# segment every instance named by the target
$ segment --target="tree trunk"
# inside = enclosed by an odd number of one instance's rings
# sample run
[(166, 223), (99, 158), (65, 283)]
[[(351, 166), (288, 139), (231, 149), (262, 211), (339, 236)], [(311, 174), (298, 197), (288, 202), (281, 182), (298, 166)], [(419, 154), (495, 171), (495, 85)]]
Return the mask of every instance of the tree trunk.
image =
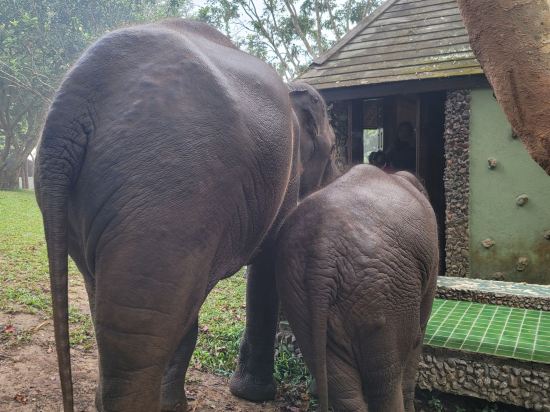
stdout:
[(311, 58), (315, 58), (315, 54), (305, 35), (300, 26), (298, 15), (294, 6), (292, 2), (294, 0), (284, 0), (285, 5), (290, 14), (292, 23), (296, 33), (302, 41), (307, 51)]
[(321, 14), (319, 8), (319, 0), (314, 0), (314, 4), (316, 19), (316, 32), (317, 54), (320, 55), (324, 50), (322, 43), (322, 31), (321, 24), (322, 26), (321, 18)]
[(29, 185), (28, 166), (27, 161), (25, 161), (21, 168), (22, 185), (23, 189), (29, 189)]
[(20, 167), (5, 167), (0, 173), (0, 190), (15, 190), (19, 188), (18, 173)]
[(546, 172), (550, 174), (550, 80), (550, 6), (547, 0), (494, 0), (490, 1), (470, 0), (457, 0), (475, 54), (492, 86), (496, 97), (516, 133), (521, 139), (532, 157)]

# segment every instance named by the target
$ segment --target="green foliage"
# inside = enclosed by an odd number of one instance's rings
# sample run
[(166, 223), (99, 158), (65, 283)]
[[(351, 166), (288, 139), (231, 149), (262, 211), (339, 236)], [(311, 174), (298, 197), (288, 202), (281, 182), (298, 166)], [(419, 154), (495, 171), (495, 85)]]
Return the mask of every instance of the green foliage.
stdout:
[(29, 192), (10, 192), (0, 191), (0, 255), (0, 310), (7, 312), (20, 311), (48, 315), (49, 301), (48, 266), (41, 218), (33, 193)]
[(196, 348), (192, 361), (197, 368), (203, 368), (222, 375), (228, 375), (235, 369), (241, 336), (244, 329), (246, 283), (243, 270), (231, 277), (223, 280), (212, 290), (201, 309), (199, 320), (199, 334)]
[(437, 397), (433, 397), (428, 401), (428, 405), (432, 410), (434, 412), (444, 412), (444, 410), (442, 402)]
[(32, 0), (5, 0), (0, 2), (0, 188), (15, 188), (18, 171), (36, 145), (43, 117), (61, 78), (87, 45), (107, 31), (135, 22), (152, 21), (168, 16), (182, 16), (189, 12), (190, 4), (189, 0), (96, 0), (92, 1), (78, 0), (67, 1), (63, 0), (36, 1)]
[(369, 14), (380, 4), (380, 0), (348, 0), (344, 1), (328, 0), (207, 0), (205, 5), (197, 11), (196, 18), (212, 24), (225, 33), (244, 50), (265, 60), (273, 65), (281, 75), (291, 80), (305, 70), (313, 58), (323, 53), (355, 25)]
[[(33, 193), (24, 191), (0, 191), (0, 260), (0, 310), (9, 313), (26, 313), (35, 314), (47, 319), (51, 318), (51, 300), (49, 289), (48, 263), (41, 216)], [(86, 348), (92, 347), (93, 342), (93, 330), (90, 316), (71, 305), (69, 309), (70, 331), (71, 343)], [(82, 285), (82, 278), (72, 261), (69, 267), (69, 280), (71, 285), (78, 284)], [(23, 343), (29, 340), (31, 333), (23, 331), (15, 336), (15, 343)]]

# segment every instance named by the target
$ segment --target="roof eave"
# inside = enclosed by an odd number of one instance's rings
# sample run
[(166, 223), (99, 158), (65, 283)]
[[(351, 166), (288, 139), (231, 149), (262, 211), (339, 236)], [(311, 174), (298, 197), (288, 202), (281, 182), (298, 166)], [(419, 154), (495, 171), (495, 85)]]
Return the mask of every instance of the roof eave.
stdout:
[(371, 24), (383, 14), (385, 10), (398, 1), (399, 0), (387, 0), (381, 5), (372, 13), (365, 19), (360, 22), (351, 30), (347, 33), (327, 51), (313, 60), (310, 66), (320, 65), (327, 61), (331, 57), (337, 52), (354, 37), (360, 32)]

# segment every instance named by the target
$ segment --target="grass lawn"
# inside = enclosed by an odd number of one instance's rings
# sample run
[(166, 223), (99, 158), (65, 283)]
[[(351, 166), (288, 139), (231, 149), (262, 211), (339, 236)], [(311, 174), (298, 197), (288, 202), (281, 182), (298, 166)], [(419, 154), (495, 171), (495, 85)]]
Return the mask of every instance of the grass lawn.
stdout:
[[(38, 209), (33, 192), (23, 191), (0, 191), (0, 312), (20, 312), (36, 314), (46, 320), (51, 318), (50, 292), (47, 257), (41, 215)], [(228, 375), (234, 370), (241, 335), (244, 328), (245, 316), (245, 297), (246, 281), (242, 271), (231, 278), (221, 281), (209, 296), (200, 313), (200, 331), (193, 362), (196, 367), (219, 374)], [(303, 386), (309, 378), (304, 364), (286, 346), (279, 346), (277, 351), (276, 378), (281, 382), (294, 386), (298, 385)], [(70, 305), (71, 343), (89, 349), (94, 346), (93, 329), (90, 317), (81, 305)], [(81, 288), (83, 281), (72, 261), (69, 270), (70, 289), (76, 285)], [(24, 343), (25, 335), (17, 335), (17, 343)]]

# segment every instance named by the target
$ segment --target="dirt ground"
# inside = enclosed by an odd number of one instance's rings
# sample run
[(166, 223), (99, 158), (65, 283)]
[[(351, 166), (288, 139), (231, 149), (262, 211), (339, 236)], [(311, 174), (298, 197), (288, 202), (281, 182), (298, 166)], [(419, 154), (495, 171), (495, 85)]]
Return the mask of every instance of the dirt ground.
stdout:
[[(56, 412), (61, 410), (61, 396), (53, 336), (53, 329), (50, 321), (43, 322), (38, 316), (24, 314), (0, 314), (0, 326), (12, 325), (17, 333), (32, 334), (30, 342), (7, 346), (0, 346), (0, 412), (39, 412)], [(196, 370), (189, 370), (186, 387), (190, 403), (190, 411), (292, 411), (293, 409), (282, 405), (280, 401), (261, 404), (255, 404), (236, 398), (229, 393), (227, 379)], [(77, 348), (72, 350), (73, 372), (73, 379), (75, 387), (75, 410), (79, 412), (95, 411), (93, 403), (97, 369), (96, 350), (82, 350)]]
[[(0, 312), (0, 412), (54, 412), (61, 411), (61, 398), (52, 322), (31, 314), (21, 313), (8, 314)], [(301, 409), (287, 404), (282, 400), (260, 404), (248, 402), (235, 397), (229, 393), (227, 379), (191, 368), (188, 374), (186, 388), (190, 405), (189, 411), (197, 412), (204, 411), (281, 411), (296, 412)], [(94, 394), (97, 377), (97, 353), (95, 349), (87, 350), (78, 347), (72, 349), (71, 353), (76, 412), (94, 412)], [(78, 307), (81, 311), (88, 311), (87, 298), (81, 281), (71, 279), (70, 296), (71, 304)]]

